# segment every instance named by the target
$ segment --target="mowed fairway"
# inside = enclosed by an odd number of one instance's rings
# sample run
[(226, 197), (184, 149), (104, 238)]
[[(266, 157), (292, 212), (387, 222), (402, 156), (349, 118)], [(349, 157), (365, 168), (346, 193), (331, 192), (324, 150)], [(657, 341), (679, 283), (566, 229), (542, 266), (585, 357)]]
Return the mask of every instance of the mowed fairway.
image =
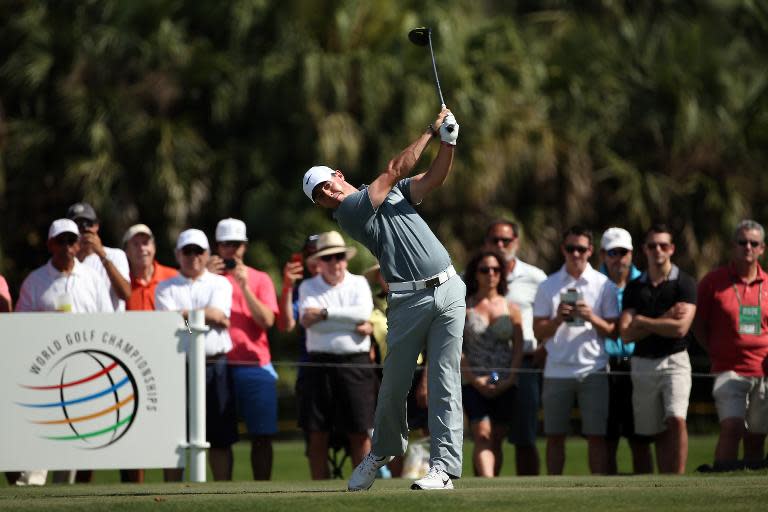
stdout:
[[(390, 510), (413, 512), (459, 510), (478, 512), (489, 510), (510, 510), (566, 512), (607, 510), (669, 512), (712, 510), (719, 512), (768, 510), (768, 472), (747, 472), (719, 475), (699, 475), (692, 472), (698, 464), (710, 462), (715, 440), (714, 436), (693, 436), (687, 476), (678, 477), (643, 476), (587, 477), (585, 441), (573, 437), (567, 445), (566, 477), (517, 478), (510, 476), (487, 480), (465, 477), (455, 482), (456, 490), (452, 492), (409, 491), (409, 479), (378, 480), (370, 492), (345, 493), (346, 481), (309, 482), (303, 443), (296, 441), (275, 443), (274, 482), (261, 483), (249, 482), (248, 444), (239, 442), (235, 447), (235, 482), (196, 484), (162, 484), (160, 470), (147, 471), (147, 484), (119, 484), (117, 471), (97, 471), (92, 485), (52, 485), (36, 488), (16, 488), (0, 483), (0, 510), (69, 510), (83, 512), (103, 510), (201, 511), (212, 512), (283, 510), (289, 511)], [(622, 441), (619, 456), (620, 472), (630, 471), (630, 462), (626, 443)], [(514, 456), (513, 448), (506, 444), (504, 475), (512, 475)], [(465, 473), (471, 475), (471, 441), (465, 444)], [(347, 465), (343, 474), (348, 477), (350, 469)]]
[(765, 510), (768, 502), (768, 488), (765, 474), (724, 476), (644, 477), (548, 477), (525, 478), (504, 477), (492, 480), (470, 478), (459, 481), (455, 491), (428, 492), (407, 490), (407, 480), (378, 481), (372, 491), (353, 493), (343, 491), (339, 481), (290, 483), (239, 483), (175, 484), (60, 486), (0, 490), (0, 510), (48, 511), (52, 510), (93, 511), (99, 510), (206, 511), (313, 511), (366, 510), (437, 511), (458, 510), (489, 511), (493, 510), (558, 511), (568, 512), (606, 510), (670, 512), (711, 510), (736, 512)]

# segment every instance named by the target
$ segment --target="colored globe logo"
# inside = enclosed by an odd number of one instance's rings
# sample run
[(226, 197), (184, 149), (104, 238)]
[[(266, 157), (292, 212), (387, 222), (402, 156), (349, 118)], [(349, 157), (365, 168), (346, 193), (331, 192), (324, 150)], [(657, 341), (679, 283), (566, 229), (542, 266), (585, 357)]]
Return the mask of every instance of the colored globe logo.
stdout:
[(28, 420), (39, 428), (40, 437), (59, 442), (74, 442), (85, 448), (96, 449), (112, 445), (127, 433), (135, 419), (138, 408), (138, 390), (135, 379), (125, 364), (111, 353), (95, 350), (82, 350), (65, 356), (52, 366), (46, 378), (50, 380), (43, 385), (22, 385), (29, 399), (19, 405), (25, 408)]

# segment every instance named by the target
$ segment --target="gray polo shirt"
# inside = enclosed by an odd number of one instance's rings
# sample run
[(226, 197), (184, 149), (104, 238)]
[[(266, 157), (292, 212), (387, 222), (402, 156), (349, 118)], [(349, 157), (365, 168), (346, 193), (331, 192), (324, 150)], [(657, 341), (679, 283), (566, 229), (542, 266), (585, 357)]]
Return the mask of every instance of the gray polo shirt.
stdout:
[(375, 211), (369, 197), (367, 185), (363, 185), (359, 191), (346, 197), (333, 214), (342, 229), (353, 238), (367, 247), (379, 260), (382, 274), (387, 282), (402, 282), (419, 280), (434, 276), (447, 268), (452, 263), (446, 250), (411, 204), (410, 195), (410, 177), (398, 182), (388, 194), (384, 202)]

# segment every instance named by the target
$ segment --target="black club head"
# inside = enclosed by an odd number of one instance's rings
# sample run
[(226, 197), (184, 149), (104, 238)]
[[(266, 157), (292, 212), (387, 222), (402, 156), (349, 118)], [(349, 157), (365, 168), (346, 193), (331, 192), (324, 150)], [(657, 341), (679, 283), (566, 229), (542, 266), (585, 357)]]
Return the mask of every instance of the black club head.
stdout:
[(427, 46), (429, 42), (431, 31), (431, 29), (427, 27), (420, 27), (414, 29), (409, 32), (408, 37), (411, 42), (416, 45), (421, 46)]

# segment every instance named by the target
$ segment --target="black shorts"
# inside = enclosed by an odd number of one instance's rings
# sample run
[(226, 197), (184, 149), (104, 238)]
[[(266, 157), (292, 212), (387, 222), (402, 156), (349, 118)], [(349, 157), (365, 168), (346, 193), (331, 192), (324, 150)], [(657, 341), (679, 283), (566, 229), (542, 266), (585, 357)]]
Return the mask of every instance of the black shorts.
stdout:
[(419, 365), (413, 375), (412, 384), (407, 396), (407, 421), (409, 430), (428, 429), (428, 409), (425, 407), (420, 407), (417, 402), (415, 394), (416, 387), (420, 384), (423, 375), (424, 367)]
[(485, 419), (489, 419), (493, 423), (509, 424), (512, 419), (516, 388), (512, 386), (503, 393), (493, 398), (486, 398), (473, 385), (462, 385), (462, 395), (464, 411), (472, 424), (473, 423)]
[(206, 365), (206, 437), (212, 448), (226, 448), (237, 442), (239, 438), (233, 380), (227, 364), (227, 360), (225, 356), (209, 358)]
[(635, 434), (633, 406), (632, 400), (633, 390), (632, 381), (629, 373), (631, 368), (629, 360), (610, 357), (610, 369), (621, 374), (609, 374), (609, 413), (607, 422), (606, 439), (617, 440), (622, 437), (635, 441), (650, 442), (650, 437)]
[(306, 431), (352, 433), (367, 433), (373, 426), (376, 398), (376, 390), (377, 380), (374, 368), (333, 366), (337, 364), (371, 365), (369, 352), (346, 355), (318, 353), (309, 353), (309, 363), (326, 364), (330, 366), (306, 366), (301, 379), (300, 406), (300, 427)]

